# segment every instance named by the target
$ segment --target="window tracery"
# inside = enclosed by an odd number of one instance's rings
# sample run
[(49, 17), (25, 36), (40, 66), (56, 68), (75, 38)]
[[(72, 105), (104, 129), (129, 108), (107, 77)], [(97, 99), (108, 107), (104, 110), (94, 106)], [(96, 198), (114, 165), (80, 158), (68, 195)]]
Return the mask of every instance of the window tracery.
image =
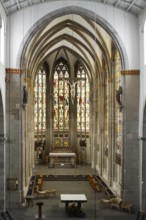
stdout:
[(84, 132), (89, 131), (89, 88), (90, 90), (89, 84), (89, 80), (87, 75), (83, 67), (81, 66), (79, 66), (77, 73), (77, 80), (79, 80), (79, 83), (77, 85), (77, 130), (80, 131)]
[(69, 130), (69, 85), (63, 80), (69, 78), (69, 70), (67, 65), (62, 61), (61, 61), (56, 65), (54, 73), (54, 112), (54, 130), (62, 131), (67, 130)]
[(37, 75), (36, 76), (34, 86), (34, 130), (37, 131), (45, 131), (46, 129), (46, 75), (45, 71), (42, 66), (39, 70)]

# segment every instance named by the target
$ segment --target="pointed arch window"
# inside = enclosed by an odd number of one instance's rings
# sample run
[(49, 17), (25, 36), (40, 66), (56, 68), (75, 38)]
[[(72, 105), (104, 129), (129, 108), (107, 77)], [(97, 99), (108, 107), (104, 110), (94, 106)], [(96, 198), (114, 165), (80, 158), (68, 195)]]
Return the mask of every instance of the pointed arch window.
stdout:
[(38, 72), (35, 78), (34, 87), (34, 128), (35, 132), (44, 132), (46, 129), (46, 73), (43, 67), (41, 67)]
[(66, 81), (67, 80), (69, 79), (69, 71), (68, 66), (64, 60), (60, 60), (56, 65), (54, 71), (54, 130), (58, 131), (58, 132), (62, 131), (69, 130), (69, 86)]
[(77, 69), (77, 80), (80, 82), (77, 85), (77, 130), (81, 132), (85, 132), (89, 131), (89, 81), (88, 76), (85, 71), (83, 67), (80, 64)]

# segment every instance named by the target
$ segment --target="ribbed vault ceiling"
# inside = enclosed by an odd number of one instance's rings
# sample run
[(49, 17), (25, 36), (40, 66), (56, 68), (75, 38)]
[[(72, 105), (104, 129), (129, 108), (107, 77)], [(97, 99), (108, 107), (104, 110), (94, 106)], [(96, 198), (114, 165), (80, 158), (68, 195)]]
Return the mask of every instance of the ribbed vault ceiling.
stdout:
[[(58, 11), (54, 12), (56, 15), (47, 19), (43, 22), (39, 21), (37, 26), (35, 23), (35, 30), (29, 32), (30, 35), (26, 41), (25, 40), (26, 44), (21, 46), (23, 49), (20, 56), (20, 66), (25, 69), (28, 78), (29, 77), (35, 76), (35, 75), (41, 65), (47, 60), (49, 66), (51, 72), (56, 60), (62, 57), (67, 60), (70, 65), (74, 65), (78, 60), (85, 67), (87, 71), (93, 82), (95, 77), (104, 78), (102, 76), (104, 71), (103, 64), (107, 66), (108, 74), (110, 74), (112, 59), (111, 48), (115, 49), (116, 45), (110, 33), (105, 30), (96, 20), (86, 15), (87, 13), (85, 13), (78, 11), (78, 13), (74, 12), (75, 8), (74, 10), (65, 13), (63, 12), (58, 14)], [(118, 7), (133, 13), (138, 14), (144, 7), (146, 3), (145, 1), (137, 0), (139, 1), (134, 1), (126, 0), (128, 1), (102, 0), (104, 1), (95, 0), (100, 3), (114, 5), (114, 7)], [(25, 7), (28, 7), (37, 4), (46, 4), (44, 3), (50, 0), (3, 0), (3, 3), (8, 15), (9, 15)]]
[(50, 69), (53, 68), (54, 62), (61, 57), (62, 57), (68, 61), (68, 63), (72, 64), (79, 60), (84, 66), (90, 75), (96, 71), (99, 73), (102, 73), (102, 68), (101, 68), (103, 60), (107, 64), (108, 68), (111, 64), (110, 62), (111, 58), (111, 49), (112, 39), (108, 33), (98, 24), (95, 21), (83, 16), (76, 14), (69, 14), (67, 15), (63, 15), (56, 18), (46, 24), (42, 24), (35, 34), (32, 37), (25, 53), (26, 60), (24, 61), (26, 69), (31, 73), (36, 73), (38, 68), (38, 64), (42, 64), (45, 60), (48, 62)]
[[(114, 6), (114, 7), (122, 9), (130, 13), (137, 15), (146, 7), (146, 1), (144, 0), (86, 0), (84, 1), (97, 2), (105, 4)], [(17, 11), (22, 9), (26, 7), (29, 7), (33, 5), (40, 4), (44, 4), (47, 2), (53, 2), (50, 0), (1, 0), (6, 11), (7, 15), (9, 15), (16, 12)], [(69, 2), (71, 0), (67, 0), (69, 4)], [(55, 1), (58, 2), (59, 0)], [(81, 1), (83, 0), (79, 0)]]

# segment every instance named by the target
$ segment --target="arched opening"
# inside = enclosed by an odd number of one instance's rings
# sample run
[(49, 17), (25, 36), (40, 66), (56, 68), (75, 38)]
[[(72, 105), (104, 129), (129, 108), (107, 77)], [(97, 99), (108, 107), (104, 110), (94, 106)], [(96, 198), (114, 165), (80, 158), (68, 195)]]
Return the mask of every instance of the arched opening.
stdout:
[[(69, 145), (77, 155), (78, 163), (89, 164), (98, 170), (99, 174), (105, 178), (110, 186), (115, 185), (118, 190), (116, 194), (121, 196), (122, 176), (123, 129), (123, 113), (122, 104), (120, 100), (123, 84), (122, 78), (120, 72), (126, 65), (126, 54), (119, 37), (117, 35), (107, 22), (87, 10), (80, 10), (80, 8), (68, 7), (65, 14), (63, 9), (51, 13), (39, 21), (39, 25), (31, 30), (27, 39), (26, 44), (21, 52), (21, 60), (20, 65), (25, 71), (22, 77), (23, 81), (22, 84), (26, 84), (30, 97), (28, 105), (24, 113), (28, 119), (32, 118), (32, 121), (28, 120), (24, 121), (27, 125), (26, 133), (30, 131), (34, 131), (33, 119), (36, 124), (37, 135), (32, 137), (27, 136), (25, 142), (34, 147), (32, 150), (36, 151), (35, 141), (39, 140), (37, 146), (43, 142), (46, 145), (42, 147), (44, 158), (53, 150), (56, 142), (60, 146)], [(46, 106), (40, 108), (40, 113), (37, 109), (36, 116), (32, 108), (35, 98), (43, 100), (43, 83), (39, 91), (39, 86), (34, 87), (38, 81), (35, 76), (39, 73), (43, 79), (43, 68), (47, 64), (46, 75), (46, 95)], [(66, 61), (68, 69), (64, 68), (69, 74), (65, 77), (58, 77), (59, 67), (59, 62), (61, 59)], [(71, 100), (71, 96), (70, 92), (72, 87), (69, 83), (69, 77), (75, 83), (81, 80), (81, 83), (76, 84), (75, 93), (75, 99)], [(36, 87), (36, 92), (40, 91), (40, 97), (33, 93)], [(79, 78), (81, 73), (86, 73), (86, 77)], [(58, 111), (54, 115), (54, 106)], [(65, 131), (68, 126), (72, 130)], [(60, 89), (56, 89), (56, 82)], [(65, 117), (69, 110), (69, 116)], [(41, 131), (37, 129), (40, 125)], [(25, 158), (27, 164), (28, 158)], [(42, 113), (44, 108), (45, 114)], [(88, 86), (85, 82), (89, 82)], [(69, 101), (70, 105), (65, 101)], [(39, 105), (37, 100), (36, 105)]]

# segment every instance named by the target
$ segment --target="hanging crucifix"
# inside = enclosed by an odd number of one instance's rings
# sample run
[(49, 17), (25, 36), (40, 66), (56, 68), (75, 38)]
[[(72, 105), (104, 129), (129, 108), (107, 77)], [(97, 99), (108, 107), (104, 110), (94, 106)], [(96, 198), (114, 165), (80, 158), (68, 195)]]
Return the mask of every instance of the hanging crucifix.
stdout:
[(71, 100), (72, 104), (74, 104), (74, 102), (76, 94), (76, 86), (79, 80), (83, 80), (82, 79), (78, 79), (78, 80), (74, 82), (73, 80), (66, 80), (62, 78), (60, 78), (70, 86), (70, 90)]

